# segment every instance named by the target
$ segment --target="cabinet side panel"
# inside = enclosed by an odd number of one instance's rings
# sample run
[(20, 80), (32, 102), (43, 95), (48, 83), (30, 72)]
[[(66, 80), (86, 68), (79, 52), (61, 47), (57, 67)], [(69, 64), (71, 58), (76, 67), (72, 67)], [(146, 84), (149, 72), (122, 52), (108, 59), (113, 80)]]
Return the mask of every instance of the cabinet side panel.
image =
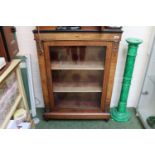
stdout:
[(44, 56), (46, 67), (46, 71), (47, 85), (49, 97), (49, 102), (50, 100), (49, 105), (50, 111), (53, 110), (54, 106), (54, 102), (53, 91), (53, 84), (52, 77), (51, 64), (49, 51), (49, 47), (47, 43), (44, 43)]
[(113, 48), (111, 57), (110, 70), (108, 84), (107, 92), (106, 101), (106, 110), (109, 111), (111, 99), (113, 87), (115, 72), (117, 61), (118, 51), (119, 43), (113, 43), (113, 47), (111, 48)]
[(38, 42), (37, 44), (37, 48), (38, 56), (39, 64), (40, 72), (41, 80), (43, 95), (45, 108), (46, 112), (48, 112), (50, 108), (49, 103), (50, 102), (49, 99), (48, 89), (47, 84), (47, 80), (46, 67), (45, 63), (44, 52), (41, 53), (39, 47)]

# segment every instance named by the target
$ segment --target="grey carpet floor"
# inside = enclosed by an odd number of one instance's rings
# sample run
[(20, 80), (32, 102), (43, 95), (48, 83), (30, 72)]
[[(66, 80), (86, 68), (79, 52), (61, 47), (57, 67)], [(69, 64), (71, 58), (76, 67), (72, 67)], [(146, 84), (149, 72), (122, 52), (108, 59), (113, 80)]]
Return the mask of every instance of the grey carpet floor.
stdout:
[(141, 123), (137, 117), (136, 114), (135, 109), (131, 108), (129, 108), (130, 113), (131, 111), (132, 116), (130, 121), (125, 123), (121, 123), (115, 122), (115, 121), (111, 119), (107, 122), (103, 120), (56, 120), (44, 121), (42, 117), (44, 110), (43, 108), (38, 108), (37, 111), (37, 116), (40, 120), (39, 124), (36, 125), (36, 128), (39, 129), (143, 129), (143, 127)]

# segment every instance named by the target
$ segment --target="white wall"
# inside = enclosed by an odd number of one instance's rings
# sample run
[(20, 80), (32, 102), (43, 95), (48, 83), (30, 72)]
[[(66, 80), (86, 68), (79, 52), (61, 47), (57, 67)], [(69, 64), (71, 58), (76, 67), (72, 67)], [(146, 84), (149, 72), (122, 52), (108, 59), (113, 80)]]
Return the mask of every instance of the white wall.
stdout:
[(127, 51), (127, 44), (125, 40), (126, 38), (133, 37), (139, 38), (143, 40), (143, 42), (139, 47), (136, 59), (134, 71), (129, 94), (128, 99), (128, 107), (136, 107), (140, 93), (144, 77), (145, 72), (145, 68), (147, 65), (147, 61), (149, 56), (148, 53), (150, 52), (153, 40), (154, 34), (154, 27), (123, 27), (124, 32), (120, 44), (118, 59), (118, 61), (116, 69), (115, 80), (114, 85), (113, 94), (111, 102), (111, 106), (117, 105), (119, 98), (120, 91), (123, 74), (125, 63)]
[(36, 46), (33, 33), (32, 34), (32, 30), (36, 27), (24, 26), (19, 26), (21, 27), (16, 27), (17, 29), (17, 39), (20, 53), (19, 51), (19, 53), (20, 55), (29, 54), (31, 55), (32, 65), (32, 71), (34, 87), (35, 95), (36, 99), (36, 103), (38, 107), (43, 107), (43, 99), (41, 85), (40, 80), (40, 76), (38, 63)]
[[(135, 37), (140, 38), (144, 41), (142, 45), (140, 45), (137, 56), (135, 66), (132, 83), (130, 89), (128, 100), (128, 106), (131, 107), (136, 107), (141, 88), (147, 62), (148, 54), (149, 51), (152, 43), (154, 32), (154, 27), (124, 27), (123, 29), (124, 31), (120, 45), (119, 51), (118, 60), (115, 77), (113, 93), (111, 102), (111, 106), (113, 106), (117, 105), (119, 97), (120, 92), (123, 73), (127, 50), (127, 44), (125, 40), (126, 38), (131, 37)], [(42, 107), (43, 105), (43, 100), (41, 86), (39, 74), (39, 69), (37, 57), (36, 47), (33, 34), (32, 31), (35, 27), (30, 26), (32, 27), (17, 27), (17, 35), (18, 43), (20, 51), (19, 55), (30, 54), (31, 54), (32, 61), (32, 65), (33, 79), (36, 98), (36, 102), (38, 107)]]

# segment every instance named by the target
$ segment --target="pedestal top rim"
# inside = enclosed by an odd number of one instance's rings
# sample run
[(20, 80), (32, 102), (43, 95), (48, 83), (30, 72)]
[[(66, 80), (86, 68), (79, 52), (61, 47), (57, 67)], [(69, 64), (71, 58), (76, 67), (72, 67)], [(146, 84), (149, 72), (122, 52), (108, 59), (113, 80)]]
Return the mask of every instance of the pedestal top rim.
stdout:
[(137, 45), (142, 43), (143, 41), (143, 40), (136, 38), (127, 38), (126, 40), (129, 44), (133, 44)]

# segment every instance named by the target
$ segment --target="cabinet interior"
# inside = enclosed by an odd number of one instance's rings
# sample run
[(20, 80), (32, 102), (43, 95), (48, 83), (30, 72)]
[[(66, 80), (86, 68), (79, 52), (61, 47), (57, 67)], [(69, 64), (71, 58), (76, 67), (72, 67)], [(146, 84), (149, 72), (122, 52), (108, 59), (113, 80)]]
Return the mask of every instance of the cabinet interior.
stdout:
[(53, 86), (53, 91), (54, 97), (55, 107), (59, 108), (86, 109), (95, 109), (100, 107), (102, 91), (102, 86), (104, 74), (104, 70), (106, 51), (106, 47), (102, 46), (51, 46), (53, 47), (49, 47), (49, 52), (51, 64), (51, 74)]

